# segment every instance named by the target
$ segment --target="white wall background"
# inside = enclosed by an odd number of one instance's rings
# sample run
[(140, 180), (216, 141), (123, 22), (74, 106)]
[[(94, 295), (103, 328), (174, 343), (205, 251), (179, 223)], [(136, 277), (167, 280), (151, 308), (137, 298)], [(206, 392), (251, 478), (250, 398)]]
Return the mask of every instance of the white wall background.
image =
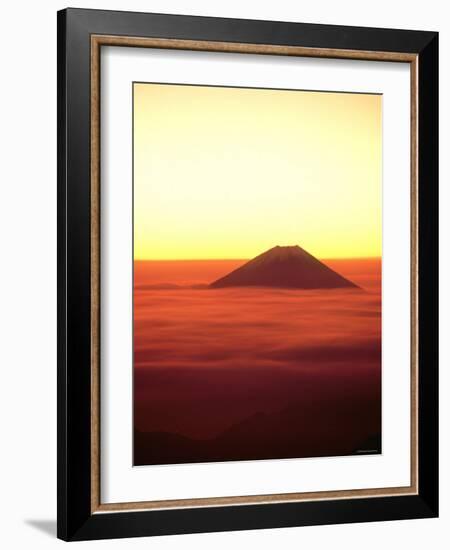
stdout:
[[(0, 361), (2, 377), (0, 388), (1, 453), (0, 457), (0, 542), (4, 548), (52, 548), (63, 543), (55, 539), (56, 495), (56, 10), (66, 7), (66, 3), (53, 0), (36, 2), (26, 1), (5, 4), (2, 9), (0, 111), (0, 186), (0, 250), (3, 258), (0, 271)], [(427, 547), (446, 548), (450, 534), (450, 446), (449, 353), (446, 343), (450, 326), (448, 281), (450, 277), (449, 242), (450, 216), (448, 212), (450, 194), (448, 184), (450, 173), (449, 154), (450, 138), (448, 98), (450, 94), (450, 17), (443, 0), (398, 2), (380, 0), (375, 4), (354, 0), (299, 2), (265, 0), (213, 2), (207, 0), (81, 1), (75, 7), (128, 10), (305, 22), (433, 30), (440, 31), (441, 161), (441, 453), (441, 519), (427, 520), (178, 536), (83, 543), (83, 547), (143, 548), (151, 544), (154, 549), (209, 549), (257, 547), (286, 549), (299, 547), (361, 549), (406, 546), (411, 550)]]

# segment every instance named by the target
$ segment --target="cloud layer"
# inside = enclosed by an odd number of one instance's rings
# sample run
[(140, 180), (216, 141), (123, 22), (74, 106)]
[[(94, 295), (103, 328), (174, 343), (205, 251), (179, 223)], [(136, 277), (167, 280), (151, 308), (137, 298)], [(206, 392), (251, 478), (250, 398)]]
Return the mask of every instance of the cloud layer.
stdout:
[[(200, 265), (194, 266), (187, 277), (180, 273), (181, 261), (152, 271), (149, 266), (136, 268), (134, 307), (134, 399), (135, 427), (143, 432), (168, 432), (196, 438), (211, 438), (256, 412), (273, 413), (294, 405), (301, 415), (302, 406), (306, 416), (313, 402), (321, 412), (316, 423), (324, 433), (336, 410), (345, 406), (354, 406), (355, 437), (369, 436), (381, 430), (381, 318), (380, 261), (373, 261), (341, 262), (330, 266), (363, 287), (364, 291), (342, 290), (311, 291), (264, 289), (192, 289), (189, 285), (206, 283), (220, 266), (205, 267), (203, 278)], [(337, 426), (332, 429), (347, 431), (353, 429), (346, 415), (346, 426)]]

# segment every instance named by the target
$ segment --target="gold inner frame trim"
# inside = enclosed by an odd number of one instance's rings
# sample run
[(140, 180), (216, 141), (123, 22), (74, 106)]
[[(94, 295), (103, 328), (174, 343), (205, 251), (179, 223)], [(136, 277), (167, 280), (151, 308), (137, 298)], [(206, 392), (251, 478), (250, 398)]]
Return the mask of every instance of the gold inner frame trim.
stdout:
[[(353, 50), (222, 42), (117, 36), (111, 35), (91, 35), (91, 68), (90, 110), (91, 118), (90, 141), (91, 162), (90, 172), (91, 186), (91, 389), (91, 513), (119, 512), (124, 511), (184, 508), (292, 502), (411, 495), (418, 494), (418, 55), (409, 53)], [(100, 51), (102, 46), (134, 47), (234, 53), (383, 61), (410, 63), (411, 100), (410, 111), (411, 144), (411, 192), (410, 196), (411, 248), (411, 385), (410, 393), (411, 413), (411, 443), (410, 466), (411, 486), (381, 488), (240, 496), (111, 503), (101, 503), (100, 410), (100, 208), (101, 185), (100, 180)]]

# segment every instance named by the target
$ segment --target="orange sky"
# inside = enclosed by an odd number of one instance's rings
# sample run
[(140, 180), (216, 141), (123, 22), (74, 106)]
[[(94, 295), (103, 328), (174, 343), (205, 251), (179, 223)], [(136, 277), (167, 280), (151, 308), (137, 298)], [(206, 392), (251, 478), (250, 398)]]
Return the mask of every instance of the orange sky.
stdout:
[(135, 83), (134, 89), (134, 259), (208, 259), (251, 258), (276, 245), (299, 245), (320, 258), (370, 257), (381, 256), (381, 198), (382, 156), (381, 129), (382, 97), (375, 95), (147, 84)]

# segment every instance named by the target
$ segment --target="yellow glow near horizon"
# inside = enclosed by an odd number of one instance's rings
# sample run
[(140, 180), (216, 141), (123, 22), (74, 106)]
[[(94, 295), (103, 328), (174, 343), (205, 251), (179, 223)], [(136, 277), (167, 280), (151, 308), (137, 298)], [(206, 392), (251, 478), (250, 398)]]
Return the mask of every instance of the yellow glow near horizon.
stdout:
[(134, 83), (134, 259), (212, 259), (251, 258), (276, 245), (299, 245), (318, 258), (370, 257), (381, 256), (382, 100), (380, 95), (314, 92)]

